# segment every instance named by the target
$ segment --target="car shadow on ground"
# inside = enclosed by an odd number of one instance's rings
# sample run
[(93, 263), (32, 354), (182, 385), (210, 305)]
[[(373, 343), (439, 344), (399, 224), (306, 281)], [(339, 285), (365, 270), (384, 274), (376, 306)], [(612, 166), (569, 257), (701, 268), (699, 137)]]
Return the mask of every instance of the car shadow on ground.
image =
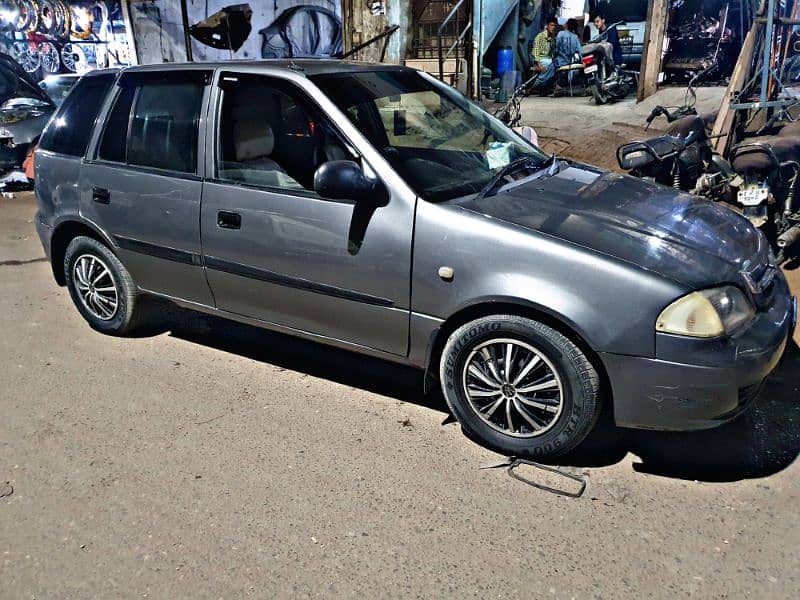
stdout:
[[(610, 410), (605, 409), (595, 429), (577, 449), (553, 462), (559, 465), (577, 467), (600, 467), (619, 463), (630, 451), (640, 459), (634, 462), (635, 471), (680, 479), (721, 482), (769, 476), (789, 466), (800, 452), (800, 349), (791, 341), (781, 364), (767, 381), (758, 400), (748, 412), (734, 421), (713, 430), (685, 433), (634, 430), (615, 427)], [(166, 305), (159, 308), (158, 315), (144, 335), (153, 335), (167, 331), (174, 337), (283, 368), (412, 403), (441, 412), (445, 423), (453, 422), (440, 391), (424, 394), (422, 371), (374, 358), (176, 307)]]
[(439, 395), (424, 396), (422, 372), (417, 369), (260, 328), (158, 302), (158, 307), (151, 324), (139, 334), (149, 336), (167, 332), (174, 337), (276, 366), (400, 400), (413, 403), (449, 414), (443, 398)]

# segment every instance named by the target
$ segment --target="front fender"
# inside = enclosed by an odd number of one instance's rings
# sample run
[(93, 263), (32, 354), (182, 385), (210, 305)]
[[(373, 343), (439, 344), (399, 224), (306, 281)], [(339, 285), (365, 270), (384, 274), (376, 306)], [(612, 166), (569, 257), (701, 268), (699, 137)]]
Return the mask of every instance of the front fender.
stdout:
[[(526, 306), (548, 314), (568, 326), (596, 351), (605, 351), (643, 356), (655, 356), (655, 320), (665, 305), (686, 291), (680, 285), (639, 267), (562, 240), (450, 205), (420, 202), (417, 213), (412, 290), (412, 311), (445, 320), (473, 305), (497, 302)], [(453, 269), (452, 280), (441, 279), (439, 269), (444, 266)]]

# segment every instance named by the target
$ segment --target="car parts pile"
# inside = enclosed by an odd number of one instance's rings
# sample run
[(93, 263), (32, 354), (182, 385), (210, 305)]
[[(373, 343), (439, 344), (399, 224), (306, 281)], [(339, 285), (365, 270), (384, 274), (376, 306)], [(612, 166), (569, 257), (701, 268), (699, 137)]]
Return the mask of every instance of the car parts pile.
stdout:
[[(736, 26), (749, 18), (739, 7), (737, 3), (725, 3), (717, 10), (718, 3), (702, 3), (673, 0), (670, 7), (669, 27), (667, 32), (668, 42), (668, 50), (663, 63), (663, 68), (667, 81), (677, 82), (690, 80), (700, 73), (704, 74), (703, 81), (708, 84), (717, 84), (729, 77), (734, 67), (741, 45), (741, 27)], [(731, 9), (733, 4), (737, 10)]]

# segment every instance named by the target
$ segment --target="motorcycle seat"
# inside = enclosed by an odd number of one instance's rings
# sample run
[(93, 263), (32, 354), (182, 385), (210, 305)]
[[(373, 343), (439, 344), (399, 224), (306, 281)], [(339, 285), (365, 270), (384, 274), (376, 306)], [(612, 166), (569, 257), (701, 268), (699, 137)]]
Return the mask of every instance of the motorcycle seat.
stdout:
[(767, 171), (775, 168), (786, 161), (800, 161), (800, 136), (787, 137), (775, 136), (769, 136), (755, 139), (738, 145), (731, 151), (731, 165), (736, 172), (761, 171)]
[(706, 138), (706, 124), (704, 119), (697, 115), (689, 115), (674, 121), (667, 131), (668, 134), (680, 137), (684, 139), (692, 132), (695, 131), (700, 132), (700, 138)]
[(776, 134), (780, 137), (800, 137), (800, 121), (788, 123)]

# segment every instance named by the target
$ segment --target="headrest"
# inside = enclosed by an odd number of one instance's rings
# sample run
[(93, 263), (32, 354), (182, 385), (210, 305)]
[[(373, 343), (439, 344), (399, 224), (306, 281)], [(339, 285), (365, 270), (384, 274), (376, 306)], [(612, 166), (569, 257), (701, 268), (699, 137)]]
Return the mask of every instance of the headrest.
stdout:
[(259, 118), (235, 120), (233, 124), (233, 133), (235, 144), (236, 161), (240, 162), (269, 156), (274, 148), (274, 136), (270, 125), (264, 122), (263, 115)]

